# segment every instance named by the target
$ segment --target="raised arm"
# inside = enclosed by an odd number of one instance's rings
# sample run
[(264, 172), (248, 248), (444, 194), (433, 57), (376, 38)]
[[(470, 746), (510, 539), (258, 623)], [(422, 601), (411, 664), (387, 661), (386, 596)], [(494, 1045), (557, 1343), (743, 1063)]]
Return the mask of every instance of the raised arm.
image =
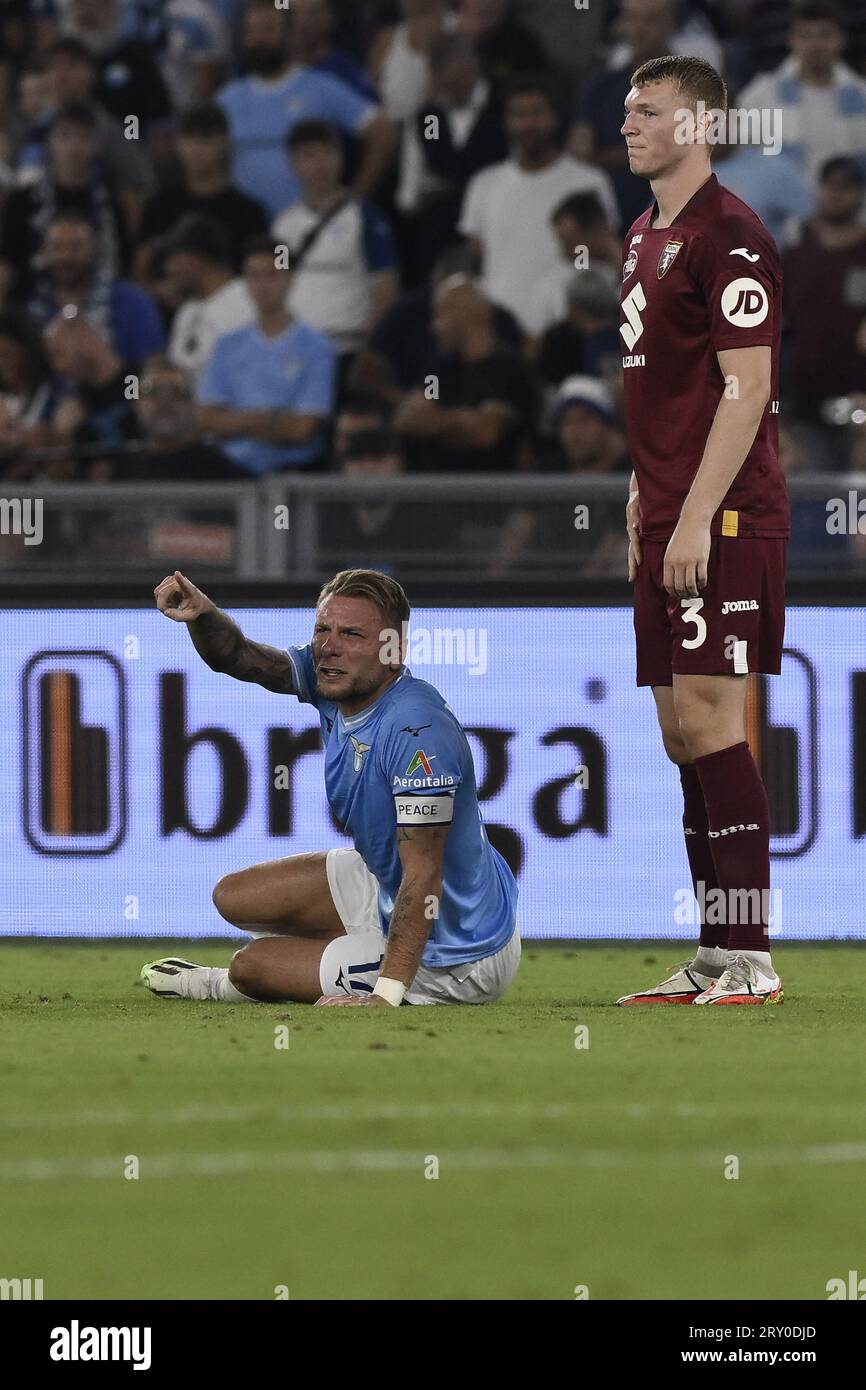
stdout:
[(235, 622), (178, 570), (161, 582), (154, 591), (158, 610), (173, 620), (185, 623), (197, 652), (213, 671), (228, 674), (240, 680), (258, 684), (275, 693), (296, 694), (291, 663), (285, 651), (247, 639)]

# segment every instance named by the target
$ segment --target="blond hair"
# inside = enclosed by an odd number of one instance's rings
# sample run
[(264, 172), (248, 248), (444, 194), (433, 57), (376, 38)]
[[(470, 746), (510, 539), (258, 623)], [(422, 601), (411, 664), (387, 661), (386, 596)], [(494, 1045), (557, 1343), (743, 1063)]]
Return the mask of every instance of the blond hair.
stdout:
[(381, 572), (367, 569), (352, 569), (339, 572), (322, 587), (317, 602), (317, 608), (326, 599), (334, 595), (368, 599), (379, 608), (390, 625), (401, 632), (410, 615), (410, 606), (402, 586), (393, 578)]

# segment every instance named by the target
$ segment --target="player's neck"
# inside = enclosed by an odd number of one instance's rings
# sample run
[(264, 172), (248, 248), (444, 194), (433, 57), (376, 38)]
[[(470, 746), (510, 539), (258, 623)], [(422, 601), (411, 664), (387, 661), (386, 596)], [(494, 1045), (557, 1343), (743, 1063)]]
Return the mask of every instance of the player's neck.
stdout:
[(372, 698), (365, 696), (358, 699), (346, 701), (337, 701), (337, 706), (344, 717), (351, 717), (366, 710), (379, 701), (386, 692), (399, 678), (402, 673), (402, 668), (391, 671), (390, 675), (376, 691)]
[(651, 188), (657, 204), (657, 212), (650, 224), (651, 229), (663, 229), (671, 227), (683, 209), (695, 194), (707, 181), (712, 175), (711, 167), (707, 163), (698, 169), (678, 170), (651, 182)]

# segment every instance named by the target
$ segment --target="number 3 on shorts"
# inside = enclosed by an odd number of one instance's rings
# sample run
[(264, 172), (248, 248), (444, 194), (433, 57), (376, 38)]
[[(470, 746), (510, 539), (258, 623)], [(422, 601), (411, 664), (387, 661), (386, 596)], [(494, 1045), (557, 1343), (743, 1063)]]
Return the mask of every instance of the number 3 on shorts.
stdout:
[(691, 650), (700, 647), (706, 639), (707, 633), (707, 625), (705, 620), (701, 615), (700, 610), (703, 606), (704, 601), (702, 597), (682, 599), (681, 602), (683, 623), (695, 623), (696, 631), (695, 636), (682, 641), (682, 648)]

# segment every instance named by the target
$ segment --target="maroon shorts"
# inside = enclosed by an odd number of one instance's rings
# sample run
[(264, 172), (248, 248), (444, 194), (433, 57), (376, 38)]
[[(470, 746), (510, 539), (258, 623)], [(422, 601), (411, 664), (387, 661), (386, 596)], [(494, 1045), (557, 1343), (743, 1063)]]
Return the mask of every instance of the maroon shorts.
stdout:
[(781, 538), (712, 537), (706, 586), (698, 599), (679, 599), (669, 596), (663, 585), (663, 565), (667, 542), (642, 540), (642, 560), (634, 586), (634, 622), (637, 652), (637, 685), (672, 686), (672, 674), (695, 675), (737, 675), (755, 672), (780, 673), (785, 617), (784, 600), (786, 540)]

